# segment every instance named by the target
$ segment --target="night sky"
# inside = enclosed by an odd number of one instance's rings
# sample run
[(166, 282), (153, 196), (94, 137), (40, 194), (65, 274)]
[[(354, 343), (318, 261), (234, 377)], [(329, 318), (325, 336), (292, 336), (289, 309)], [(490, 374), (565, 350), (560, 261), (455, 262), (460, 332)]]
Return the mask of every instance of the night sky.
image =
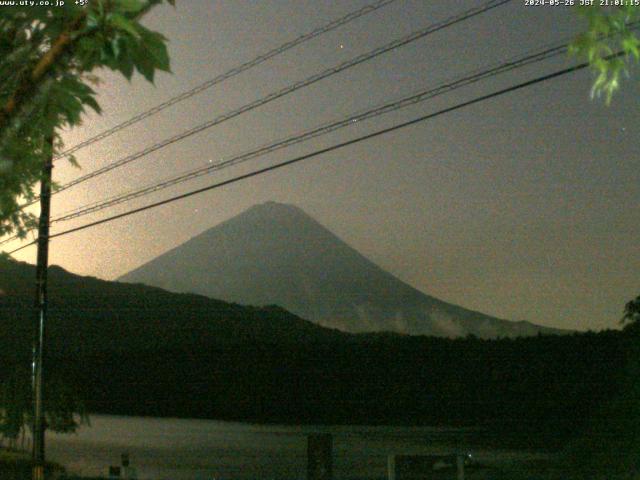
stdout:
[[(53, 241), (49, 260), (73, 272), (111, 280), (257, 203), (273, 200), (299, 206), (364, 255), (409, 284), (440, 299), (499, 317), (580, 330), (618, 327), (624, 303), (640, 293), (640, 248), (639, 88), (637, 78), (626, 81), (610, 107), (590, 98), (591, 72), (581, 71), (484, 102), (290, 167)], [(526, 6), (524, 0), (515, 1), (346, 71), (53, 197), (53, 215), (207, 164), (457, 77), (517, 55), (569, 38), (585, 26), (570, 7)], [(105, 114), (87, 116), (83, 127), (63, 134), (69, 147), (239, 64), (370, 2), (357, 0), (190, 0), (155, 9), (143, 22), (169, 37), (173, 74), (159, 74), (154, 88), (138, 76), (130, 83), (114, 74), (100, 71), (99, 101)], [(278, 89), (482, 2), (450, 0), (401, 0), (312, 41), (77, 153), (82, 170), (57, 162), (53, 178), (61, 184)], [(77, 220), (54, 225), (55, 232), (168, 197), (444, 108), (575, 63), (563, 54), (556, 59), (518, 70), (376, 119), (360, 122), (338, 132)], [(35, 262), (35, 247), (17, 253), (15, 258)]]

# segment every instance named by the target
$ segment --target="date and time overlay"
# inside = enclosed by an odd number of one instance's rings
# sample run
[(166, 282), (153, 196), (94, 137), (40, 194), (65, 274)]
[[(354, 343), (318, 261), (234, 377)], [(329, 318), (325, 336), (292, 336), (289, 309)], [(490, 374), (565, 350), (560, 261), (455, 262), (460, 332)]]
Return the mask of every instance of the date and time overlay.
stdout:
[[(640, 6), (640, 0), (523, 0), (524, 7), (557, 7), (588, 6), (614, 7), (627, 6)], [(87, 6), (91, 0), (0, 0), (0, 7), (6, 6), (7, 7), (15, 6), (26, 7), (63, 7), (67, 5)]]
[(563, 6), (570, 7), (578, 5), (579, 6), (594, 6), (609, 7), (632, 6), (640, 6), (640, 0), (524, 0), (524, 6), (535, 6), (558, 7)]
[(11, 6), (20, 7), (63, 7), (68, 5), (85, 6), (89, 4), (90, 0), (0, 0), (0, 8), (5, 7), (13, 7)]

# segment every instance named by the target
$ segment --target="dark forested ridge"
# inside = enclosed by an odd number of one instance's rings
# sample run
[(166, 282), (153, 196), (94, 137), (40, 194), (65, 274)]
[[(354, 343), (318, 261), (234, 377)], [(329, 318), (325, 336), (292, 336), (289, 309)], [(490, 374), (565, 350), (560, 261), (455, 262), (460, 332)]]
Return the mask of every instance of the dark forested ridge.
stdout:
[[(604, 404), (617, 395), (627, 359), (628, 334), (616, 331), (490, 340), (473, 338), (451, 339), (390, 334), (348, 334), (311, 324), (277, 307), (255, 308), (229, 304), (195, 295), (173, 294), (159, 289), (76, 276), (54, 266), (50, 274), (51, 305), (48, 334), (48, 373), (73, 381), (86, 400), (90, 412), (235, 419), (270, 422), (430, 424), (435, 425), (496, 425), (509, 428), (540, 429), (559, 440), (580, 430), (585, 419), (602, 410)], [(9, 260), (0, 260), (0, 375), (29, 360), (33, 267)]]
[[(48, 350), (53, 353), (75, 354), (79, 353), (90, 354), (103, 351), (116, 352), (168, 349), (198, 350), (220, 344), (234, 344), (248, 339), (264, 342), (293, 342), (328, 339), (340, 336), (339, 332), (321, 327), (303, 320), (276, 306), (258, 308), (227, 303), (192, 294), (175, 294), (153, 287), (112, 282), (72, 274), (54, 265), (49, 272), (49, 297)], [(35, 267), (25, 263), (0, 259), (0, 350), (4, 350), (17, 343), (29, 343), (34, 293)]]

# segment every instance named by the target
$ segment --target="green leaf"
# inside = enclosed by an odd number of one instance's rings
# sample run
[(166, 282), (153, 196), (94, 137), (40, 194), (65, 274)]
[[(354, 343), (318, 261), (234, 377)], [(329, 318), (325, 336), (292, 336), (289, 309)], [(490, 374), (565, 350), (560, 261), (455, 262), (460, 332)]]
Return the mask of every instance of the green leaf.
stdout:
[(102, 110), (100, 106), (93, 96), (86, 96), (83, 102), (93, 109), (96, 113), (101, 114)]
[(98, 28), (100, 23), (96, 12), (92, 10), (87, 14), (86, 21), (86, 29), (89, 30), (94, 30)]
[(135, 26), (135, 23), (122, 15), (115, 13), (108, 16), (108, 23), (115, 28), (128, 33), (135, 38), (140, 38), (140, 35), (138, 31)]
[(138, 45), (132, 48), (132, 56), (135, 67), (141, 75), (142, 74), (149, 82), (153, 83), (154, 80), (155, 66), (154, 62), (144, 49)]
[(166, 44), (166, 38), (157, 32), (153, 32), (145, 28), (140, 26), (139, 31), (143, 41), (141, 43), (151, 55), (155, 63), (155, 67), (166, 72), (170, 72), (170, 62)]
[(75, 156), (73, 155), (68, 155), (66, 158), (71, 165), (76, 168), (79, 169), (81, 168)]
[[(19, 210), (17, 199), (33, 199), (35, 195), (34, 186), (38, 182), (45, 153), (43, 132), (79, 125), (84, 113), (90, 109), (101, 112), (95, 93), (86, 82), (91, 81), (87, 75), (96, 68), (105, 67), (121, 72), (129, 80), (136, 69), (148, 80), (153, 82), (156, 70), (169, 70), (170, 66), (165, 37), (140, 25), (137, 16), (151, 7), (161, 4), (164, 0), (92, 0), (87, 8), (70, 7), (63, 9), (48, 8), (38, 9), (21, 6), (5, 10), (0, 15), (0, 106), (4, 105), (28, 75), (32, 66), (51, 45), (51, 40), (67, 29), (70, 19), (85, 11), (86, 16), (81, 26), (71, 33), (72, 42), (50, 70), (56, 81), (48, 81), (47, 88), (43, 88), (44, 82), (34, 86), (37, 95), (30, 96), (29, 104), (22, 105), (21, 111), (29, 113), (14, 116), (0, 132), (0, 156), (2, 168), (0, 172), (0, 233), (13, 231), (25, 235), (33, 217)], [(63, 148), (58, 138), (53, 147), (58, 151)], [(60, 417), (64, 429), (68, 419)], [(176, 6), (173, 0), (165, 0), (170, 4)]]
[(121, 51), (120, 50), (120, 45), (119, 38), (116, 34), (114, 37), (109, 43), (109, 48), (112, 55), (115, 60), (119, 60), (120, 58)]
[(126, 60), (121, 60), (119, 63), (119, 71), (124, 75), (127, 80), (131, 80), (133, 74), (134, 68), (134, 64), (133, 62), (129, 60), (125, 61)]
[(140, 0), (114, 0), (114, 4), (117, 11), (120, 11), (128, 13), (137, 13), (145, 7), (145, 3)]
[(155, 65), (157, 69), (167, 72), (171, 71), (170, 65), (170, 61), (166, 45), (162, 42), (150, 42), (146, 44), (147, 49), (151, 54), (155, 61)]
[(629, 32), (621, 41), (621, 45), (623, 49), (627, 54), (631, 54), (636, 60), (640, 60), (640, 48), (639, 50), (640, 42), (636, 36)]

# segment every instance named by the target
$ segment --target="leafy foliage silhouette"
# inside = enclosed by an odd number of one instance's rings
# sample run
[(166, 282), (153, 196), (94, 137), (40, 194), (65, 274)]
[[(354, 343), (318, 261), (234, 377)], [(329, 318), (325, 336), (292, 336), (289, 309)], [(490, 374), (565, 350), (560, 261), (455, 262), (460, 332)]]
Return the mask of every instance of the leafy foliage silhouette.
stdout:
[[(22, 237), (34, 223), (34, 217), (20, 208), (19, 199), (34, 200), (34, 186), (41, 178), (44, 159), (60, 151), (63, 145), (58, 130), (79, 125), (86, 108), (101, 111), (91, 84), (99, 83), (99, 79), (90, 73), (101, 67), (120, 72), (130, 80), (135, 69), (152, 83), (156, 70), (170, 71), (165, 38), (159, 33), (149, 30), (140, 23), (140, 18), (151, 8), (165, 0), (96, 0), (80, 7), (69, 1), (64, 7), (40, 7), (18, 6), (2, 9), (0, 16), (0, 154), (0, 235), (15, 232)], [(68, 159), (75, 164), (73, 156)]]

